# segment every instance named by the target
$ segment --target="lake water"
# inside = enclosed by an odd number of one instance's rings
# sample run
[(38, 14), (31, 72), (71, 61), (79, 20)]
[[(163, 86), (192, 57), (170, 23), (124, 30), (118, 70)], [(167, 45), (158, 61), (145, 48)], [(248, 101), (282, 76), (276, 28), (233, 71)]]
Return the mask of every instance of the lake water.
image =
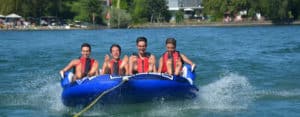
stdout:
[(165, 50), (164, 44), (167, 37), (173, 37), (177, 39), (177, 50), (186, 55), (198, 65), (196, 82), (199, 92), (197, 98), (191, 100), (171, 101), (164, 100), (144, 103), (132, 104), (98, 105), (94, 107), (84, 115), (89, 116), (128, 116), (132, 117), (149, 116), (163, 116), (180, 117), (185, 116), (189, 117), (212, 116), (222, 117), (235, 116), (242, 116), (251, 117), (255, 116), (280, 117), (293, 117), (300, 116), (300, 26), (269, 26), (265, 27), (197, 27), (175, 28), (135, 29), (92, 30), (56, 31), (0, 31), (0, 116), (26, 116), (30, 117), (34, 116), (38, 117), (43, 116), (70, 116), (81, 108), (69, 108), (64, 106), (61, 101), (60, 97), (62, 90), (58, 71), (64, 67), (70, 60), (80, 56), (80, 45), (84, 42), (89, 42), (92, 46), (92, 56), (102, 64), (105, 54), (109, 53), (109, 48), (111, 44), (116, 43), (121, 45), (123, 54), (129, 54), (136, 51), (135, 41), (138, 36), (144, 36), (148, 38), (148, 46), (147, 50), (153, 53), (158, 58)]

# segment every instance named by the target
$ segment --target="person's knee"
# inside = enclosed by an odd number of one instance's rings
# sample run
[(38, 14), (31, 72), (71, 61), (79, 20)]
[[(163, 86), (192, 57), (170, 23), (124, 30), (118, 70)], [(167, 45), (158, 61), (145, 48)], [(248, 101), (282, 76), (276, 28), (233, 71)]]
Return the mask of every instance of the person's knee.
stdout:
[(129, 59), (129, 61), (134, 62), (138, 61), (137, 60), (137, 57), (135, 56), (130, 56)]
[(182, 62), (181, 61), (177, 61), (176, 64), (176, 66), (181, 67), (182, 66)]
[(126, 54), (123, 59), (123, 61), (126, 61), (124, 62), (128, 61), (129, 58)]
[(167, 65), (171, 65), (172, 64), (172, 60), (170, 59), (169, 58), (166, 62)]

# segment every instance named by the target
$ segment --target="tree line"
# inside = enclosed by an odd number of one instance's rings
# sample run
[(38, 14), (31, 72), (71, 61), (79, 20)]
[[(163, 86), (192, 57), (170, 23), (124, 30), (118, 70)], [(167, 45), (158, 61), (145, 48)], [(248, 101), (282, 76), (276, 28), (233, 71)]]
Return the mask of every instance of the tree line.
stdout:
[[(168, 9), (167, 2), (166, 0), (111, 0), (111, 6), (106, 6), (106, 0), (0, 0), (0, 14), (6, 15), (10, 13), (16, 13), (26, 18), (30, 17), (55, 16), (63, 19), (76, 20), (98, 24), (111, 24), (112, 27), (125, 27), (132, 24), (141, 24), (149, 22), (169, 22), (171, 18), (172, 14)], [(202, 5), (203, 9), (202, 13), (206, 16), (211, 16), (216, 21), (220, 21), (224, 17), (224, 13), (227, 13), (233, 16), (242, 10), (247, 10), (247, 18), (254, 18), (256, 13), (260, 13), (267, 18), (265, 19), (271, 20), (275, 23), (287, 23), (299, 19), (300, 13), (300, 0), (202, 0)], [(182, 10), (173, 15), (182, 15)], [(176, 22), (183, 21), (176, 19)], [(182, 17), (175, 17), (182, 19)]]
[[(0, 0), (0, 14), (6, 15), (11, 13), (15, 13), (20, 15), (25, 18), (31, 17), (38, 18), (44, 16), (55, 16), (63, 19), (76, 20), (98, 24), (107, 24), (110, 20), (110, 24), (115, 27), (122, 27), (126, 26), (130, 24), (136, 24), (148, 22), (167, 22), (172, 17), (168, 9), (166, 0), (120, 0), (119, 7), (120, 8), (116, 8), (118, 0), (111, 0), (111, 6), (106, 6), (106, 0)], [(109, 21), (107, 18), (107, 12), (111, 16)], [(119, 26), (116, 22), (122, 22)]]
[(2, 14), (6, 15), (10, 13), (15, 13), (20, 15), (25, 18), (33, 17), (34, 18), (38, 18), (44, 16), (55, 16), (64, 19), (79, 20), (89, 22), (96, 21), (96, 23), (100, 23), (102, 22), (100, 14), (102, 10), (102, 4), (98, 1), (100, 0), (0, 0), (0, 14)]
[(247, 15), (246, 17), (250, 18), (254, 18), (256, 13), (259, 13), (266, 17), (266, 19), (270, 20), (274, 23), (289, 23), (295, 20), (300, 19), (299, 14), (300, 16), (300, 0), (202, 0), (202, 3), (204, 7), (204, 13), (208, 15), (214, 16), (215, 20), (219, 20), (223, 18), (224, 13), (228, 13), (233, 16), (233, 15), (238, 13), (238, 12), (243, 10), (247, 11)]

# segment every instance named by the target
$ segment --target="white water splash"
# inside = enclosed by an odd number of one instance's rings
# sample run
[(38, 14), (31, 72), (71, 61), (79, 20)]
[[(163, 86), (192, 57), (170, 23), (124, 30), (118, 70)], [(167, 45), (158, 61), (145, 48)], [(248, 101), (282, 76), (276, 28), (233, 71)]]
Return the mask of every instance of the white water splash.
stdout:
[(36, 100), (35, 101), (36, 104), (40, 103), (39, 107), (40, 106), (42, 108), (47, 108), (47, 110), (54, 111), (60, 111), (65, 109), (65, 107), (62, 103), (61, 99), (61, 95), (62, 89), (59, 83), (54, 83), (56, 84), (47, 84), (36, 91), (36, 93), (30, 96), (30, 100), (32, 101)]
[(210, 112), (210, 110), (214, 112), (223, 111), (239, 111), (248, 108), (250, 104), (254, 101), (255, 97), (254, 93), (254, 89), (248, 81), (247, 77), (232, 73), (227, 74), (229, 75), (225, 75), (218, 80), (214, 82), (204, 86), (199, 86), (199, 93), (196, 99), (181, 101), (183, 100), (177, 101), (163, 101), (150, 105), (150, 109), (145, 111), (138, 114), (140, 116), (168, 116), (177, 117), (186, 116), (186, 113), (193, 112), (197, 115), (201, 113), (196, 112)]
[[(118, 108), (121, 112), (114, 110), (115, 106), (107, 110), (103, 108), (101, 104), (100, 107), (95, 107), (88, 112), (83, 115), (92, 116), (100, 116), (113, 115), (117, 116), (121, 114), (123, 115), (154, 116), (184, 116), (184, 113), (192, 110), (196, 111), (207, 110), (207, 109), (217, 111), (228, 111), (236, 110), (247, 109), (249, 105), (253, 102), (254, 98), (254, 91), (247, 78), (234, 73), (230, 73), (222, 77), (218, 80), (214, 82), (204, 86), (199, 86), (200, 90), (197, 98), (193, 100), (173, 102), (165, 102), (163, 99), (161, 102), (154, 104), (150, 104), (148, 109), (145, 107), (136, 112), (134, 112), (127, 110), (128, 106), (122, 106)], [(47, 111), (53, 113), (53, 112), (64, 113), (69, 110), (61, 103), (61, 94), (62, 90), (60, 84), (57, 82), (53, 83), (49, 82), (36, 91), (33, 91), (37, 93), (31, 96), (30, 97), (30, 102), (34, 102), (34, 105), (38, 105), (42, 108), (46, 108)], [(136, 110), (136, 103), (134, 106), (130, 108)], [(33, 100), (37, 100), (36, 102)]]
[(248, 81), (249, 80), (245, 77), (234, 73), (228, 73), (230, 74), (226, 75), (219, 80), (207, 85), (200, 88), (199, 95), (200, 96), (195, 104), (198, 105), (200, 104), (201, 106), (200, 108), (212, 109), (221, 110), (219, 111), (228, 110), (234, 110), (247, 109), (249, 105), (253, 100), (254, 99), (253, 90), (254, 90)]
[(31, 80), (24, 84), (26, 84), (26, 88), (27, 90), (30, 89), (27, 96), (26, 95), (26, 99), (29, 105), (32, 105), (39, 108), (43, 111), (52, 113), (63, 112), (67, 110), (63, 104), (61, 98), (62, 88), (60, 85), (60, 81), (58, 80), (58, 76), (57, 74), (49, 75), (49, 73), (40, 72), (38, 73), (34, 72), (33, 74), (32, 72), (33, 77), (41, 80)]

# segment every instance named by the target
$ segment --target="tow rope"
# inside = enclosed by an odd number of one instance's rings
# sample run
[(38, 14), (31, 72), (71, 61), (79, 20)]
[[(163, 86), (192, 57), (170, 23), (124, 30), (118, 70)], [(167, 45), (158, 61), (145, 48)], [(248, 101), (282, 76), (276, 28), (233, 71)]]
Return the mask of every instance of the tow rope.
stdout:
[(124, 76), (122, 79), (122, 82), (121, 82), (117, 85), (105, 91), (98, 96), (96, 97), (98, 98), (96, 98), (87, 106), (79, 112), (74, 115), (73, 117), (78, 117), (83, 114), (83, 113), (87, 111), (94, 105), (99, 101), (97, 100), (100, 100), (103, 96), (117, 88), (121, 86), (126, 82), (130, 79), (129, 78), (128, 76)]

